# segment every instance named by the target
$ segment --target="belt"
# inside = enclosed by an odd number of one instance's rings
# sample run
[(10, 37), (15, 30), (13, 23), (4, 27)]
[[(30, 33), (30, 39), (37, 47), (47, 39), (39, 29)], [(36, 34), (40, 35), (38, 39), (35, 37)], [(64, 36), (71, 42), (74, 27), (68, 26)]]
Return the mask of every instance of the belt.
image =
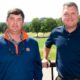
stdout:
[(58, 75), (56, 79), (57, 80), (80, 80), (80, 78), (64, 78), (59, 75)]

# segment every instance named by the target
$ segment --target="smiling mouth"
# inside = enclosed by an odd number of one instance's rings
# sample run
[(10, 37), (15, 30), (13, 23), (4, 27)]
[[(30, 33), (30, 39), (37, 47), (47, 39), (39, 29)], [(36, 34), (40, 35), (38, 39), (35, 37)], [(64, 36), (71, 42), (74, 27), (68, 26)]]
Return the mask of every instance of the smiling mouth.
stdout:
[(73, 22), (73, 20), (66, 20), (69, 22)]
[(17, 28), (19, 26), (14, 26), (12, 27)]

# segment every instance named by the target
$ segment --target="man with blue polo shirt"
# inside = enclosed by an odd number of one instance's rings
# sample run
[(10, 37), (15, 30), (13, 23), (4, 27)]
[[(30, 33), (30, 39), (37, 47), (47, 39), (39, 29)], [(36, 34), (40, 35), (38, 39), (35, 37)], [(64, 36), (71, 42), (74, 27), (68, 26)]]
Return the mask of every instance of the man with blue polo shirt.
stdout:
[(58, 73), (58, 78), (57, 76), (56, 80), (80, 80), (80, 24), (78, 20), (79, 14), (78, 8), (76, 4), (77, 3), (71, 2), (67, 2), (69, 3), (65, 3), (63, 6), (62, 16), (62, 20), (64, 24), (65, 25), (56, 28), (52, 31), (45, 44), (44, 53), (44, 57), (43, 61), (45, 61), (44, 64), (47, 67), (48, 56), (50, 51), (50, 49), (53, 43), (54, 44), (57, 46), (56, 62), (56, 65)]
[(38, 44), (36, 40), (29, 37), (25, 31), (23, 30), (24, 20), (24, 16), (25, 18), (23, 11), (21, 9), (15, 8), (11, 10), (10, 9), (7, 15), (6, 24), (7, 22), (7, 29), (4, 34), (4, 36), (1, 36), (0, 39), (0, 80), (42, 80), (42, 67), (40, 55), (39, 50)]

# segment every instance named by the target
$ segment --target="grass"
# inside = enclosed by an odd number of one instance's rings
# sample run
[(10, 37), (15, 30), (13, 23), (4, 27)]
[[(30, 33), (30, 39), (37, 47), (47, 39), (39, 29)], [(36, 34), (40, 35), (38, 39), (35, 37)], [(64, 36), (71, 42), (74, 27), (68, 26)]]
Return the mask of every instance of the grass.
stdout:
[[(36, 38), (38, 42), (39, 46), (40, 53), (42, 60), (43, 58), (43, 51), (45, 43), (47, 38)], [(55, 60), (56, 56), (56, 47), (53, 45), (50, 51), (49, 56), (50, 61), (51, 60)], [(31, 36), (33, 37), (37, 34), (33, 33), (28, 33), (30, 37)], [(47, 36), (51, 33), (47, 33), (45, 35)], [(43, 34), (39, 33), (39, 37), (40, 36)]]
[[(39, 38), (37, 39), (39, 46), (40, 53), (42, 60), (43, 58), (43, 51), (45, 43), (45, 42), (47, 38)], [(50, 51), (49, 56), (50, 61), (51, 60), (56, 58), (56, 47), (53, 45)]]

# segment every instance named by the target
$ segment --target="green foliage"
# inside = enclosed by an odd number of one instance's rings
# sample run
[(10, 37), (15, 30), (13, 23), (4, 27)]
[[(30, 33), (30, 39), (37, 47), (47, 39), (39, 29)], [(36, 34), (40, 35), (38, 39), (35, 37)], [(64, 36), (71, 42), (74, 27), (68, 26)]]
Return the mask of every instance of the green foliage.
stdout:
[(47, 30), (46, 24), (47, 26), (46, 22), (46, 18), (42, 18), (40, 19), (41, 25), (41, 30), (40, 31), (44, 33), (48, 31)]
[(54, 19), (56, 20), (57, 26), (62, 26), (63, 24), (62, 19), (60, 18), (58, 19)]
[(46, 20), (46, 24), (47, 32), (49, 32), (56, 27), (57, 27), (56, 21), (55, 20), (51, 18), (47, 18)]
[(31, 22), (28, 22), (24, 24), (23, 29), (27, 32), (31, 31), (30, 30), (29, 27), (30, 29)]
[(45, 33), (46, 32), (50, 32), (53, 28), (57, 27), (56, 21), (52, 18), (43, 18), (39, 19), (41, 20), (41, 32)]
[(31, 23), (31, 25), (30, 29), (32, 32), (36, 32), (37, 34), (37, 36), (38, 38), (38, 34), (40, 30), (41, 25), (40, 27), (40, 20), (38, 18), (34, 18)]
[(0, 33), (2, 33), (6, 30), (7, 26), (5, 22), (1, 22), (0, 25)]
[(44, 32), (49, 32), (54, 28), (57, 26), (56, 21), (54, 19), (50, 18), (44, 18), (38, 19), (40, 18), (34, 18), (31, 23), (30, 29), (32, 32), (36, 32), (37, 33), (37, 37), (38, 37), (38, 33), (41, 32), (46, 33)]

